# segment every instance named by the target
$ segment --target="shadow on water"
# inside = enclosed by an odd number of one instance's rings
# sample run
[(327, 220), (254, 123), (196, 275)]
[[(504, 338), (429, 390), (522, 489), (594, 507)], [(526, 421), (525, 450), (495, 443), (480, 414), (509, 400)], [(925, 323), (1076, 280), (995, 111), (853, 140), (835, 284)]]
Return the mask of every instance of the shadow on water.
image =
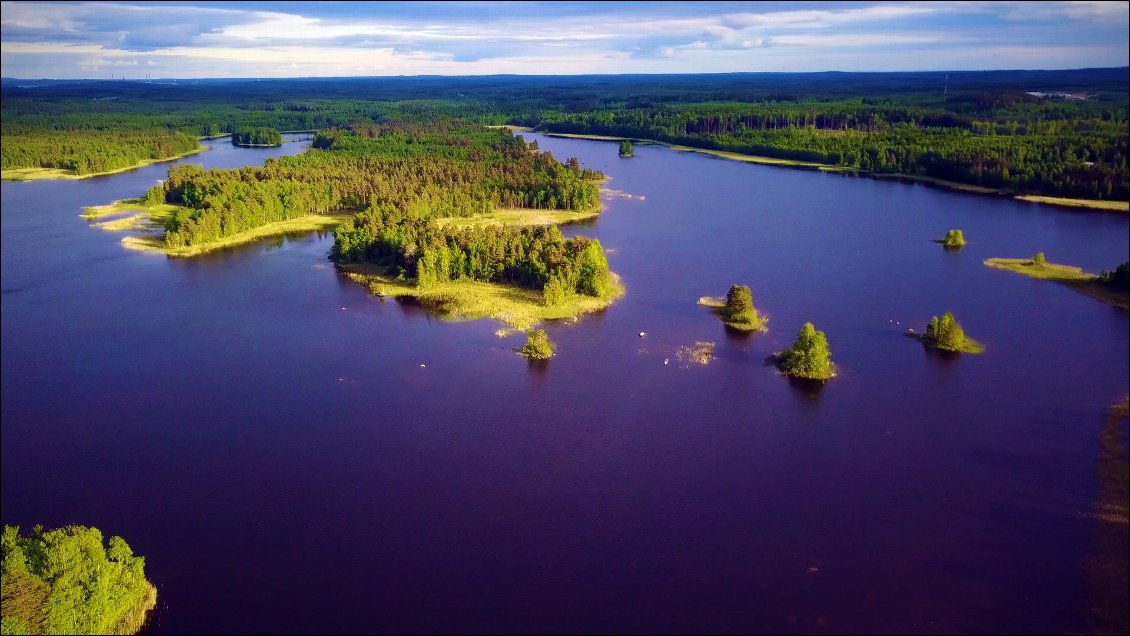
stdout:
[(817, 380), (788, 376), (787, 378), (792, 393), (806, 403), (815, 403), (819, 398), (826, 386), (828, 382)]
[(1098, 491), (1094, 507), (1094, 529), (1083, 568), (1092, 633), (1130, 634), (1130, 612), (1126, 600), (1126, 593), (1130, 583), (1130, 535), (1128, 531), (1128, 498), (1130, 494), (1130, 470), (1126, 448), (1128, 415), (1127, 396), (1108, 409), (1105, 425), (1099, 436), (1099, 454), (1096, 464)]
[(543, 385), (548, 378), (550, 360), (542, 360), (532, 359), (527, 361), (528, 375), (536, 384)]
[(756, 332), (751, 330), (738, 329), (727, 324), (723, 323), (723, 328), (727, 339), (736, 344), (745, 343), (749, 342)]

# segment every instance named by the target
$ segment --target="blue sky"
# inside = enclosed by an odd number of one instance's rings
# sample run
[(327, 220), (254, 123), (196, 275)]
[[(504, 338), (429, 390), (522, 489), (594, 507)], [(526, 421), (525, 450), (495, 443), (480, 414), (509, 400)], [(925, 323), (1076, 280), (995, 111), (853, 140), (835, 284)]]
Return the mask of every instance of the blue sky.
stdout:
[(646, 2), (552, 3), (444, 2), (388, 3), (332, 2), (0, 2), (0, 65), (5, 78), (86, 78), (303, 77), (318, 76), (647, 73), (802, 71), (863, 71), (1041, 69), (1124, 66), (1128, 58), (1128, 2)]

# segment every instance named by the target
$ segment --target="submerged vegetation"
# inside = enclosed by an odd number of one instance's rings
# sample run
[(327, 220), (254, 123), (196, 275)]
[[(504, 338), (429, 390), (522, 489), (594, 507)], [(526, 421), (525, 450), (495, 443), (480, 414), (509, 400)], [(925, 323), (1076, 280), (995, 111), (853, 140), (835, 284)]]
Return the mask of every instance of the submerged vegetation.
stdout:
[(727, 326), (742, 331), (754, 331), (767, 332), (767, 320), (753, 305), (750, 287), (735, 284), (731, 286), (725, 299), (709, 297), (703, 297), (698, 300), (699, 304), (709, 307), (720, 317)]
[(555, 354), (555, 346), (550, 340), (547, 333), (542, 329), (528, 331), (526, 343), (519, 349), (518, 353), (523, 356), (532, 361), (541, 360), (547, 360)]
[(816, 330), (812, 322), (805, 322), (790, 349), (776, 354), (772, 357), (778, 368), (788, 376), (807, 380), (826, 381), (836, 376), (836, 367), (831, 361), (831, 356), (825, 332)]
[(947, 311), (940, 317), (932, 317), (924, 334), (919, 334), (911, 329), (906, 334), (918, 339), (926, 346), (943, 351), (958, 353), (982, 353), (985, 349), (984, 345), (973, 339), (966, 336), (962, 327), (955, 318), (952, 313)]
[(714, 358), (714, 351), (716, 343), (708, 341), (696, 341), (693, 345), (687, 346), (680, 346), (676, 351), (676, 359), (681, 362), (688, 364), (695, 364), (703, 366), (708, 365)]
[(4, 525), (1, 548), (2, 604), (0, 608), (0, 624), (3, 634), (134, 634), (144, 625), (147, 612), (156, 605), (156, 589), (144, 577), (144, 557), (135, 556), (127, 543), (120, 537), (112, 536), (106, 544), (99, 529), (73, 526), (47, 531), (38, 526), (27, 536), (20, 535), (18, 528)]

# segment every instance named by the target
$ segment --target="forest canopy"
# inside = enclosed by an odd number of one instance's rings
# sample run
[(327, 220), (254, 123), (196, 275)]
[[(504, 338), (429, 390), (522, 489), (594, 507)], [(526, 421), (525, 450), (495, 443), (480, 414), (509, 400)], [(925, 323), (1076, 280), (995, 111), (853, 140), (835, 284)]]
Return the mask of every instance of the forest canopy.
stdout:
[(2, 591), (0, 609), (0, 626), (3, 634), (133, 634), (141, 628), (147, 612), (155, 606), (157, 590), (146, 580), (144, 572), (145, 558), (134, 555), (130, 547), (121, 537), (113, 536), (106, 542), (99, 529), (73, 525), (47, 532), (37, 525), (29, 535), (21, 535), (18, 528), (5, 525), (0, 539)]

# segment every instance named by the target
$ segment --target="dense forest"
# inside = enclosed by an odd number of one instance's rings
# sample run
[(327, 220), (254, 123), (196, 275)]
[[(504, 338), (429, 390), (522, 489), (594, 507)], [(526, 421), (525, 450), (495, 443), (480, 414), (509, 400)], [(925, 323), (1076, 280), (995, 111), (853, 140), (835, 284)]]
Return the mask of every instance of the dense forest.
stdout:
[(245, 128), (233, 133), (231, 138), (234, 145), (253, 146), (279, 146), (283, 142), (280, 133), (272, 128), (260, 127), (258, 128)]
[(72, 171), (79, 176), (132, 167), (143, 161), (163, 159), (190, 152), (198, 148), (199, 144), (195, 136), (163, 128), (147, 129), (120, 128), (108, 131), (89, 128), (67, 130), (27, 129), (14, 133), (4, 132), (0, 146), (3, 170), (22, 168), (56, 168)]
[(451, 120), (412, 123), (397, 121), (375, 124), (357, 124), (347, 130), (329, 130), (314, 136), (311, 149), (303, 155), (268, 160), (263, 167), (204, 171), (191, 163), (171, 168), (166, 182), (147, 193), (149, 202), (164, 202), (185, 206), (166, 225), (166, 245), (181, 247), (212, 241), (265, 224), (308, 215), (392, 209), (410, 220), (487, 214), (499, 207), (523, 207), (566, 210), (588, 210), (599, 206), (599, 189), (595, 182), (604, 175), (582, 168), (575, 158), (560, 164), (550, 153), (539, 153), (506, 129), (493, 129)]
[[(4, 168), (33, 166), (104, 166), (121, 137), (135, 137), (138, 147), (129, 154), (143, 158), (174, 153), (153, 130), (199, 137), (264, 127), (282, 130), (313, 130), (395, 120), (425, 121), (454, 118), (485, 124), (515, 123), (555, 132), (596, 133), (821, 163), (849, 169), (928, 176), (1015, 192), (1127, 201), (1128, 75), (1123, 68), (1064, 71), (1004, 71), (949, 73), (792, 73), (646, 76), (307, 79), (258, 81), (229, 80), (159, 83), (89, 81), (20, 83), (9, 80), (0, 81)], [(79, 131), (66, 146), (45, 139), (72, 131)], [(1070, 94), (1078, 99), (1048, 98), (1051, 93)]]
[(79, 526), (71, 526), (49, 531), (37, 526), (28, 536), (20, 535), (18, 528), (4, 526), (0, 544), (0, 575), (1, 585), (0, 624), (3, 634), (131, 634), (137, 632), (144, 622), (146, 612), (155, 606), (156, 590), (145, 578), (143, 557), (135, 556), (129, 546), (121, 537), (112, 536), (107, 543), (98, 529)]

